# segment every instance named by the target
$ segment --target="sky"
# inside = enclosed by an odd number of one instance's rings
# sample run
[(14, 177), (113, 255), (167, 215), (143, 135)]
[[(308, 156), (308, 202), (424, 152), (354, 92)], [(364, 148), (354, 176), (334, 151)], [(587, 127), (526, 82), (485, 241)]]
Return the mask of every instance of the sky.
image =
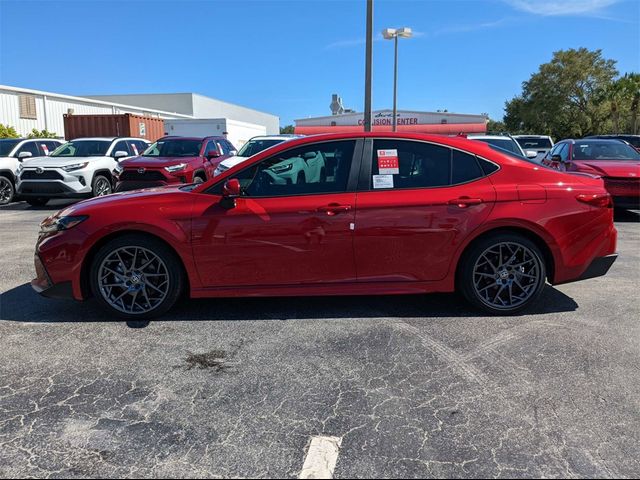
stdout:
[[(296, 119), (330, 114), (331, 93), (341, 94), (346, 109), (364, 110), (365, 0), (214, 0), (204, 1), (150, 0), (19, 1), (0, 0), (0, 84), (36, 89), (71, 95), (194, 92), (279, 115), (283, 126)], [(373, 109), (391, 108), (393, 87), (393, 42), (383, 40), (380, 33), (386, 27), (411, 27), (415, 37), (399, 41), (398, 109), (426, 111), (447, 110), (460, 113), (487, 113), (494, 119), (502, 119), (505, 101), (520, 93), (522, 83), (559, 49), (577, 48), (602, 49), (604, 57), (616, 60), (619, 72), (640, 72), (640, 0), (374, 0)]]

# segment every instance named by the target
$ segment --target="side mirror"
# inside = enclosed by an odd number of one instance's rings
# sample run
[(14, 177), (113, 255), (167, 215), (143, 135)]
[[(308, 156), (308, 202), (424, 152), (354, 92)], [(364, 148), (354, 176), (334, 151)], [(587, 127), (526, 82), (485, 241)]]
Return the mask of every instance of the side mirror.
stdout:
[(26, 158), (32, 157), (32, 153), (30, 152), (25, 151), (20, 153), (19, 152), (18, 159), (21, 161), (25, 159)]
[(119, 159), (124, 157), (131, 156), (125, 151), (116, 151), (113, 156), (115, 159)]
[(207, 152), (206, 156), (208, 159), (217, 158), (221, 156), (219, 152), (216, 150), (209, 150), (211, 151)]
[(537, 151), (533, 150), (526, 150), (525, 153), (526, 157), (530, 159), (536, 158), (538, 154), (537, 155)]
[(223, 186), (222, 197), (220, 204), (223, 208), (227, 209), (231, 209), (236, 207), (236, 198), (240, 196), (241, 192), (241, 188), (239, 180), (235, 179), (228, 179)]
[(237, 151), (235, 150), (231, 150), (230, 153), (231, 156), (235, 156), (237, 155)]
[(226, 181), (223, 187), (223, 196), (232, 198), (237, 197), (241, 195), (241, 188), (240, 183), (238, 179), (233, 178)]

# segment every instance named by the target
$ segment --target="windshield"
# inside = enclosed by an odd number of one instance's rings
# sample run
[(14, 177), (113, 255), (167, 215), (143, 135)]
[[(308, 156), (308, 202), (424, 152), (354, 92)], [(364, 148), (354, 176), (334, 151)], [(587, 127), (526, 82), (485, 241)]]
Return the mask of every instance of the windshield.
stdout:
[(552, 148), (551, 141), (547, 138), (528, 138), (516, 138), (516, 140), (524, 150), (530, 149), (534, 150), (539, 149), (548, 149)]
[(240, 150), (237, 155), (241, 157), (249, 157), (258, 153), (270, 147), (278, 144), (283, 142), (285, 140), (277, 139), (273, 139), (269, 140), (265, 139), (254, 139), (246, 143)]
[(7, 157), (9, 154), (13, 149), (20, 141), (21, 140), (16, 140), (12, 139), (10, 140), (0, 140), (0, 157)]
[(520, 157), (523, 155), (517, 144), (514, 140), (510, 139), (491, 139), (475, 138), (471, 138), (472, 140), (476, 140), (495, 146), (499, 147), (512, 153), (516, 154)]
[(199, 156), (202, 144), (202, 140), (186, 139), (167, 139), (163, 140), (159, 140), (144, 151), (143, 156), (148, 157), (190, 157)]
[(73, 140), (62, 145), (55, 149), (50, 155), (50, 157), (80, 157), (105, 156), (111, 144), (111, 141), (105, 140)]
[(572, 156), (574, 160), (640, 160), (640, 153), (630, 146), (620, 141), (599, 141), (580, 141), (575, 143)]

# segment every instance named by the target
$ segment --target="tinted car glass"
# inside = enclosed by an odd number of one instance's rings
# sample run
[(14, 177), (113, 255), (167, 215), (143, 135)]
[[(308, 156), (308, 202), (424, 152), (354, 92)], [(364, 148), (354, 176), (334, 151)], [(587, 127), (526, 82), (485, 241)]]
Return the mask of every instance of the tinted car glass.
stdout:
[(101, 156), (105, 155), (112, 142), (105, 140), (75, 140), (66, 143), (57, 148), (50, 156), (55, 157), (78, 157)]
[(457, 150), (453, 150), (452, 165), (452, 179), (451, 183), (455, 185), (456, 184), (464, 183), (483, 177), (483, 172), (475, 156)]
[(237, 154), (238, 156), (245, 157), (249, 157), (258, 153), (272, 146), (281, 143), (285, 140), (266, 140), (254, 139), (256, 140), (251, 140), (244, 145)]
[[(347, 190), (347, 183), (355, 146), (355, 141), (347, 141), (327, 142), (309, 145), (280, 153), (246, 169), (233, 176), (240, 181), (243, 195), (253, 197), (266, 197), (343, 192)], [(212, 192), (218, 193), (217, 185)]]
[(50, 141), (45, 141), (41, 143), (43, 144), (47, 147), (48, 153), (49, 154), (53, 152), (57, 148), (62, 144), (56, 142)]
[(570, 147), (569, 149), (569, 144), (565, 143), (566, 144), (562, 144), (562, 145), (556, 153), (556, 155), (559, 155), (562, 161), (564, 161), (568, 160), (569, 153)]
[(117, 151), (122, 151), (127, 152), (127, 155), (133, 155), (133, 153), (130, 147), (127, 142), (127, 141), (123, 140), (118, 142), (117, 142), (111, 152), (112, 155), (115, 155)]
[(15, 147), (21, 140), (0, 140), (0, 157), (4, 157), (8, 156)]
[(509, 139), (483, 139), (471, 138), (474, 140), (478, 140), (488, 144), (496, 146), (509, 151), (516, 154), (521, 155), (521, 152), (517, 145), (516, 141)]
[(202, 143), (202, 140), (184, 139), (168, 139), (164, 140), (159, 140), (144, 151), (143, 156), (148, 157), (184, 157), (199, 156)]
[(39, 151), (37, 143), (33, 141), (29, 141), (22, 145), (17, 152), (18, 155), (23, 152), (30, 152), (34, 157), (39, 156), (41, 155), (40, 151)]
[(139, 155), (143, 153), (146, 148), (148, 148), (148, 144), (140, 140), (130, 140), (129, 142), (133, 151), (134, 156), (135, 155)]
[[(422, 142), (395, 140), (374, 140), (371, 187), (376, 188), (418, 188), (444, 186), (450, 184), (451, 163), (451, 149), (437, 145)], [(394, 161), (388, 161), (396, 155), (397, 159), (397, 168), (393, 167)]]
[(537, 148), (547, 149), (552, 147), (550, 140), (546, 138), (528, 138), (516, 138), (516, 140), (524, 150), (531, 149), (539, 149)]
[(628, 145), (619, 141), (593, 140), (591, 141), (579, 141), (574, 144), (573, 155), (573, 160), (640, 160), (640, 152)]
[(211, 140), (209, 141), (208, 141), (206, 146), (205, 149), (205, 155), (208, 155), (210, 151), (211, 152), (218, 152), (219, 154), (219, 151), (215, 143)]

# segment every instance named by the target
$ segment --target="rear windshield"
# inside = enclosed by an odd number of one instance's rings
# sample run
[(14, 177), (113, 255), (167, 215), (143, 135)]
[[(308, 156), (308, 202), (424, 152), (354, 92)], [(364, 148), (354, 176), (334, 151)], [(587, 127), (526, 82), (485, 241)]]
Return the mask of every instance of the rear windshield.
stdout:
[(546, 138), (516, 138), (516, 140), (524, 150), (530, 149), (532, 150), (539, 149), (551, 149), (552, 145), (550, 140)]
[(144, 151), (143, 156), (148, 157), (191, 157), (200, 155), (202, 140), (184, 139), (168, 139), (164, 140), (160, 140), (150, 146)]
[(255, 139), (248, 142), (241, 148), (237, 155), (241, 157), (249, 157), (258, 153), (270, 147), (278, 144), (283, 142), (285, 140), (275, 139), (267, 140)]
[(640, 160), (640, 152), (625, 143), (618, 141), (600, 141), (596, 140), (586, 141), (577, 141), (574, 146), (572, 157), (575, 160), (610, 160), (614, 161), (621, 160)]
[(8, 156), (11, 151), (20, 141), (21, 140), (0, 140), (0, 157), (4, 157)]
[(62, 145), (55, 149), (50, 155), (50, 157), (80, 157), (105, 156), (111, 144), (111, 141), (99, 140), (73, 140)]

